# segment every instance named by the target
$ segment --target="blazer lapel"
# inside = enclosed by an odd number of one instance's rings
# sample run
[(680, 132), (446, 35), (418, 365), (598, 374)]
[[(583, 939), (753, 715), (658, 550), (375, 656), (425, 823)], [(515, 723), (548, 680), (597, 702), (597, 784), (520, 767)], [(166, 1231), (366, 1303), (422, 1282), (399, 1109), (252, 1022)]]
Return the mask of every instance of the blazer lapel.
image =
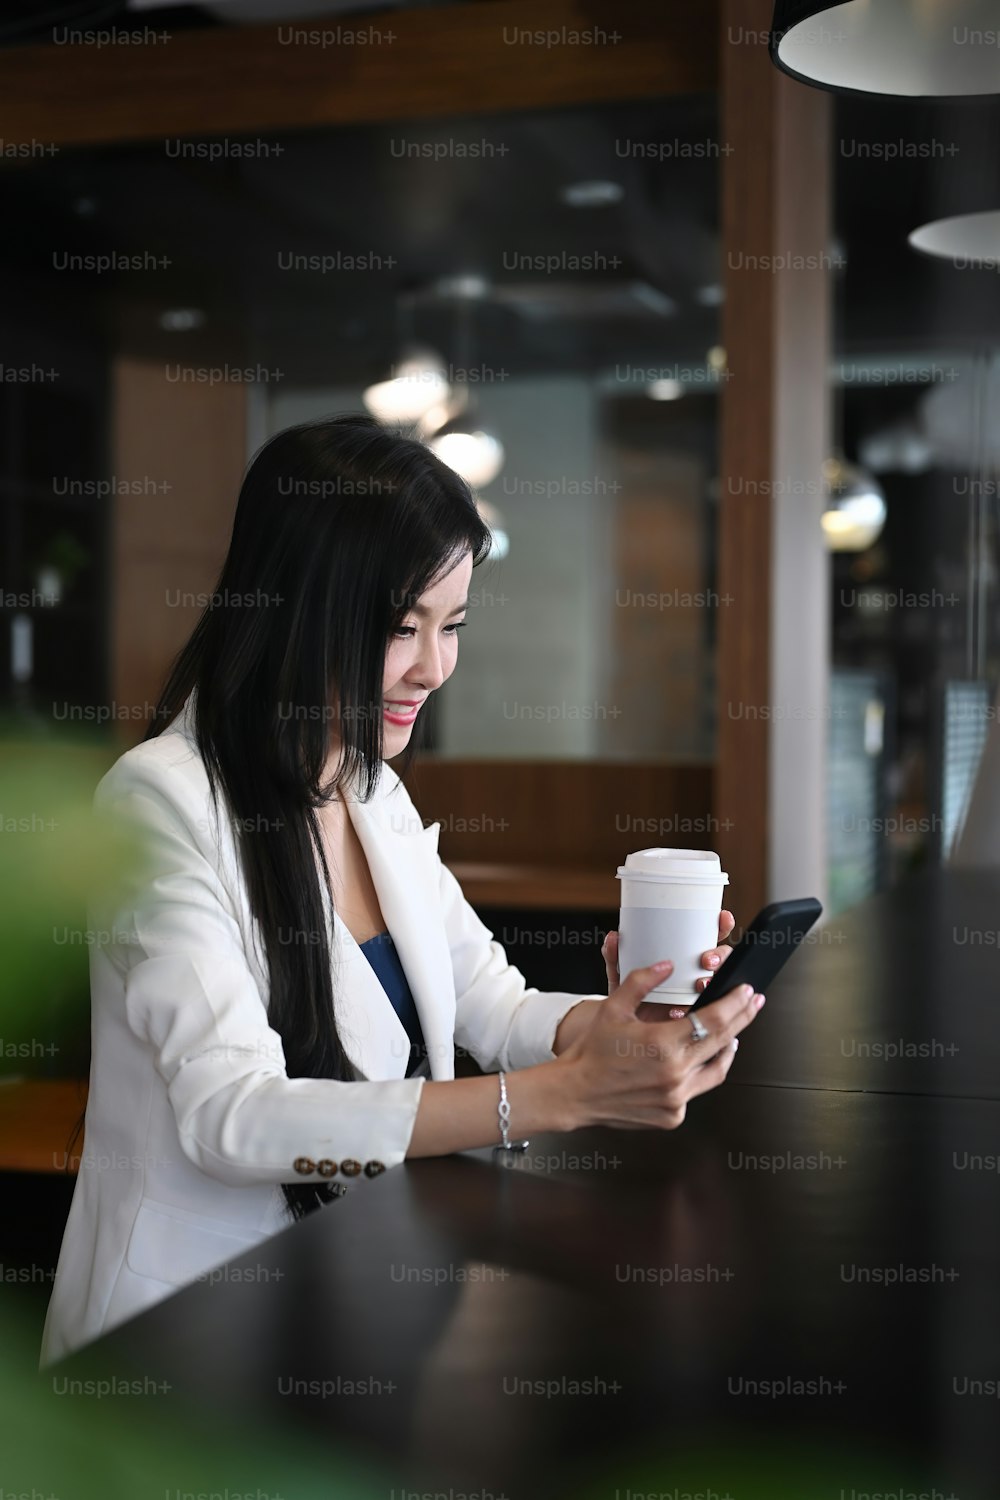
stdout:
[[(427, 1047), (432, 1079), (454, 1078), (454, 1027), (456, 1007), (452, 962), (438, 897), (436, 856), (440, 824), (424, 827), (403, 805), (395, 809), (384, 777), (370, 802), (358, 802), (351, 791), (346, 792), (348, 811), (364, 849), (382, 910), (410, 985)], [(403, 1076), (409, 1053), (408, 1036), (372, 967), (337, 912), (327, 930), (334, 956), (334, 990), (338, 1021), (347, 1054), (364, 1076), (377, 1080)], [(191, 690), (174, 725), (194, 742), (195, 690)], [(259, 982), (266, 985), (266, 968), (256, 966)], [(248, 928), (252, 927), (248, 898), (246, 906)], [(317, 858), (317, 874), (322, 882), (322, 870)]]
[[(456, 1005), (452, 964), (438, 896), (437, 873), (437, 847), (440, 824), (424, 827), (402, 803), (396, 812), (390, 795), (379, 790), (368, 804), (348, 795), (347, 808), (366, 856), (386, 925), (392, 936), (411, 989), (427, 1046), (431, 1078), (448, 1079), (454, 1078), (454, 1026)], [(397, 1031), (406, 1036), (388, 997), (356, 944), (350, 938), (360, 962), (368, 971), (377, 994), (369, 990), (364, 1003), (374, 1009), (372, 1035), (378, 1053)], [(338, 917), (337, 924), (347, 938), (351, 937)]]

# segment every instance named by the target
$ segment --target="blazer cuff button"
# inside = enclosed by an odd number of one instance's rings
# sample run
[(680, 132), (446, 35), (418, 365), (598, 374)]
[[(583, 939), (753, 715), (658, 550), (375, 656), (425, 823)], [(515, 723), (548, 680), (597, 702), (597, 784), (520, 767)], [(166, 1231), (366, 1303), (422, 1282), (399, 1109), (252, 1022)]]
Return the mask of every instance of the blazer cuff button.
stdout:
[(296, 1172), (302, 1175), (310, 1175), (316, 1171), (316, 1164), (309, 1158), (304, 1156), (295, 1159), (293, 1165)]
[(343, 1174), (348, 1177), (353, 1177), (358, 1175), (362, 1170), (361, 1164), (357, 1161), (353, 1159), (344, 1159), (340, 1165), (340, 1169)]
[(379, 1161), (373, 1160), (366, 1163), (364, 1167), (364, 1172), (369, 1178), (373, 1178), (382, 1173), (386, 1170), (384, 1164)]
[(329, 1159), (321, 1159), (317, 1164), (316, 1169), (320, 1176), (326, 1178), (332, 1177), (337, 1174), (338, 1167), (336, 1162)]

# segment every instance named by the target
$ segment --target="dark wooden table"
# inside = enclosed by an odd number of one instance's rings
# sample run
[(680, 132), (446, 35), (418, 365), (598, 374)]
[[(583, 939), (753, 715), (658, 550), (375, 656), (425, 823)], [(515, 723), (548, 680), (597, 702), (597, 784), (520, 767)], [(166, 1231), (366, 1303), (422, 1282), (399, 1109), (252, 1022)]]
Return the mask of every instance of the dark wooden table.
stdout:
[(1000, 928), (1000, 877), (925, 873), (824, 930), (776, 982), (724, 1088), (693, 1103), (683, 1129), (667, 1134), (596, 1131), (535, 1138), (526, 1159), (505, 1168), (487, 1151), (407, 1164), (233, 1262), (217, 1283), (190, 1287), (56, 1368), (62, 1381), (139, 1372), (170, 1387), (158, 1406), (161, 1421), (201, 1418), (277, 1428), (362, 1456), (385, 1481), (380, 1491), (491, 1498), (797, 1497), (992, 1500), (1000, 1493), (1000, 959), (996, 939), (966, 940)]
[(767, 1025), (753, 1026), (740, 1050), (739, 1075), (741, 1082), (836, 1090), (945, 1095), (1000, 1100), (1000, 873), (927, 870), (810, 934), (768, 994)]

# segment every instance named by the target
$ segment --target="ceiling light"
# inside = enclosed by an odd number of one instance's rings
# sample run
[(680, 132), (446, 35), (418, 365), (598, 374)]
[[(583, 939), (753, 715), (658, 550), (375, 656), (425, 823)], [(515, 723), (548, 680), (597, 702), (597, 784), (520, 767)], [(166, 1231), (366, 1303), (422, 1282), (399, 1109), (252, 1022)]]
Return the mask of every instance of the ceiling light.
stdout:
[(381, 422), (395, 424), (405, 424), (418, 421), (432, 408), (440, 406), (449, 395), (449, 384), (443, 364), (436, 354), (412, 350), (394, 369), (393, 375), (387, 380), (369, 385), (363, 393), (363, 401), (369, 412)]
[(653, 313), (662, 316), (671, 316), (676, 312), (677, 306), (673, 299), (659, 289), (643, 281), (635, 281), (629, 284), (631, 295), (644, 307)]
[(859, 458), (866, 468), (874, 473), (892, 472), (917, 473), (925, 472), (932, 466), (934, 458), (933, 447), (925, 435), (912, 420), (906, 419), (872, 432), (860, 441), (858, 447)]
[(615, 182), (606, 180), (594, 180), (574, 183), (563, 187), (559, 192), (559, 199), (568, 206), (580, 208), (604, 206), (620, 202), (624, 195), (624, 191), (621, 185)]
[(836, 90), (922, 98), (981, 95), (1000, 93), (1000, 55), (997, 48), (997, 9), (995, 0), (851, 0), (835, 5), (816, 0), (776, 0), (769, 42), (770, 57), (781, 69), (804, 82)]
[(432, 285), (433, 294), (445, 299), (455, 299), (478, 300), (484, 298), (490, 290), (490, 284), (487, 278), (477, 273), (465, 273), (440, 277)]
[(462, 401), (449, 399), (433, 405), (414, 421), (421, 439), (425, 440), (442, 429), (446, 423), (465, 409)]
[(996, 271), (1000, 265), (1000, 211), (989, 211), (950, 217), (930, 222), (912, 231), (907, 239), (911, 247), (925, 254), (950, 260), (957, 269), (986, 269)]
[(16, 683), (26, 683), (31, 681), (34, 667), (34, 623), (32, 617), (25, 613), (15, 613), (11, 619), (10, 642), (10, 674)]
[[(467, 381), (447, 393), (452, 408), (443, 424), (434, 429), (425, 421), (421, 430), (426, 444), (437, 457), (465, 479), (473, 490), (489, 485), (498, 474), (504, 462), (504, 449), (498, 438), (480, 426), (476, 411), (478, 404)], [(477, 305), (489, 294), (490, 282), (476, 273), (465, 273), (452, 277), (443, 278), (435, 284), (439, 295), (450, 297), (454, 304), (455, 320), (455, 363), (460, 368), (470, 372), (473, 367), (473, 320)], [(436, 397), (434, 407), (445, 404)]]
[(671, 401), (679, 399), (684, 393), (684, 387), (678, 379), (664, 378), (651, 381), (646, 388), (646, 393), (651, 399), (659, 401)]
[(202, 326), (205, 321), (205, 314), (201, 309), (193, 308), (174, 308), (165, 310), (159, 316), (159, 325), (164, 331), (175, 332), (190, 331)]
[(475, 427), (474, 422), (460, 416), (448, 423), (428, 440), (428, 445), (438, 458), (459, 474), (474, 490), (488, 486), (499, 473), (504, 461), (504, 450), (499, 440), (485, 430)]

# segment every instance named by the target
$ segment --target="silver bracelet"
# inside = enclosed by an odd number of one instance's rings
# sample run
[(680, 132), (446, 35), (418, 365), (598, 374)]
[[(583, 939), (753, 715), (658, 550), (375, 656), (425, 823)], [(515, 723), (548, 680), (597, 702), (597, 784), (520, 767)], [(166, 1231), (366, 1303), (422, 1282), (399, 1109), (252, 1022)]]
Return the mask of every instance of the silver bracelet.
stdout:
[(502, 1143), (493, 1150), (516, 1151), (523, 1151), (527, 1149), (530, 1141), (511, 1142), (509, 1136), (510, 1106), (506, 1085), (506, 1079), (504, 1070), (499, 1070), (500, 1097), (498, 1108), (499, 1127), (502, 1139)]

